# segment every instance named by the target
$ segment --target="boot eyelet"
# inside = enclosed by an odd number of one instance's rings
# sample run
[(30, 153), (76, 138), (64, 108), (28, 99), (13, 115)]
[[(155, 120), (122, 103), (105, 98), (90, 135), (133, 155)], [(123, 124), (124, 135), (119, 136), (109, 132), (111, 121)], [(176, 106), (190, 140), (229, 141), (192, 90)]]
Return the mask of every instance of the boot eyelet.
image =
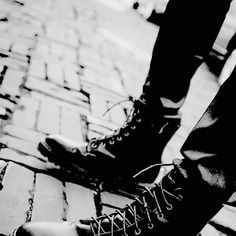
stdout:
[(76, 153), (77, 149), (78, 148), (72, 148), (71, 151), (72, 153)]
[(129, 136), (129, 132), (127, 132), (123, 134), (125, 135), (123, 136), (128, 137)]
[(117, 138), (118, 141), (122, 141), (122, 137), (120, 136), (118, 137)]
[(91, 145), (92, 148), (97, 148), (98, 144), (94, 142), (92, 142)]
[(183, 200), (183, 196), (182, 195), (178, 195), (177, 198), (180, 202), (181, 201)]
[(159, 213), (161, 214), (158, 214), (158, 217), (161, 221), (164, 217), (163, 213)]
[(114, 133), (114, 135), (117, 135), (119, 132), (119, 130), (115, 130)]
[(132, 126), (131, 127), (132, 130), (136, 129), (136, 126), (134, 125)]
[(136, 120), (139, 124), (141, 122), (141, 118), (140, 118)]
[(153, 229), (154, 228), (154, 224), (150, 222), (149, 222), (147, 226), (149, 230), (150, 229)]
[(109, 144), (113, 145), (115, 143), (114, 140), (110, 140), (109, 143)]
[(135, 229), (135, 234), (136, 236), (141, 234), (141, 230), (138, 228)]

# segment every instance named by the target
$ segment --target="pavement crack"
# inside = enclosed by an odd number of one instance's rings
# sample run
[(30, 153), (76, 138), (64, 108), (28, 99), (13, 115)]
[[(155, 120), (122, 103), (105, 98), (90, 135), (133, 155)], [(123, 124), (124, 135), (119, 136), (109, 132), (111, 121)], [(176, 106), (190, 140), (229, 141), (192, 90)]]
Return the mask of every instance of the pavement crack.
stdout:
[(63, 207), (62, 220), (65, 221), (67, 220), (68, 204), (66, 193), (66, 187), (65, 182), (62, 182), (63, 186), (62, 192), (63, 200)]
[(30, 222), (32, 218), (32, 216), (34, 205), (34, 196), (36, 189), (36, 173), (34, 173), (32, 188), (33, 189), (29, 190), (30, 198), (28, 199), (29, 207), (28, 211), (26, 213), (26, 222)]

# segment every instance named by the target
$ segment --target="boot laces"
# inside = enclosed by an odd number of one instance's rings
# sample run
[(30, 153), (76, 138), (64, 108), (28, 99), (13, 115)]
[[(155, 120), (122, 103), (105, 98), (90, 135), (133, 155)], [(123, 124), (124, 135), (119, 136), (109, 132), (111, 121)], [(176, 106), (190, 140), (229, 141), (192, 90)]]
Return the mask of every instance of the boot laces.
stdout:
[[(108, 109), (104, 114), (104, 115), (109, 111), (119, 104), (123, 102), (131, 102), (134, 104), (128, 117), (124, 123), (121, 127), (113, 131), (112, 133), (104, 135), (98, 138), (94, 138), (90, 140), (90, 144), (91, 148), (97, 148), (100, 142), (101, 143), (109, 143), (110, 145), (114, 145), (116, 141), (116, 140), (120, 142), (124, 137), (128, 137), (130, 135), (130, 131), (134, 130), (136, 129), (138, 124), (142, 122), (141, 118), (139, 118), (137, 117), (140, 112), (140, 109), (136, 106), (135, 105), (137, 102), (145, 104), (140, 100), (136, 100), (132, 98), (130, 98), (125, 100), (120, 101), (109, 108)], [(129, 128), (129, 131), (126, 130)]]
[(177, 170), (173, 169), (167, 174), (167, 178), (169, 182), (172, 186), (172, 191), (168, 190), (163, 186), (162, 181), (159, 183), (155, 183), (153, 187), (145, 187), (145, 190), (141, 196), (142, 197), (136, 197), (134, 202), (126, 205), (122, 210), (116, 210), (112, 215), (105, 214), (97, 218), (92, 218), (90, 224), (91, 230), (94, 236), (107, 235), (113, 236), (117, 231), (122, 232), (122, 235), (128, 236), (128, 232), (132, 229), (135, 235), (138, 235), (142, 233), (143, 228), (149, 229), (149, 230), (153, 229), (156, 223), (153, 222), (164, 220), (165, 217), (164, 212), (172, 210), (174, 206), (167, 200), (170, 198), (175, 199), (176, 202), (182, 201), (183, 197), (177, 191), (181, 190), (181, 187), (177, 187), (172, 175), (175, 175), (176, 171)]

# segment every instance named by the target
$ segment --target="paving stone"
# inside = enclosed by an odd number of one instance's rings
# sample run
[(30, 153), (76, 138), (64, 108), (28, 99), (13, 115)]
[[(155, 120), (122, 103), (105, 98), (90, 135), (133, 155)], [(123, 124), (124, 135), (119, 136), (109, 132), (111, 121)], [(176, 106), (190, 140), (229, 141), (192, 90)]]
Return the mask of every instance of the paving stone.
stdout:
[(68, 61), (74, 63), (77, 61), (77, 54), (75, 50), (70, 48), (65, 48), (64, 51), (64, 56), (63, 60)]
[(66, 86), (73, 89), (78, 90), (82, 89), (81, 88), (80, 82), (79, 81), (79, 77), (77, 73), (76, 72), (69, 69), (66, 69), (65, 67), (64, 71)]
[(96, 72), (97, 77), (104, 73), (108, 68), (105, 67), (102, 63), (103, 62), (98, 61), (94, 61), (89, 58), (90, 57), (86, 57), (80, 58), (79, 56), (79, 62), (85, 69), (87, 68), (91, 70)]
[(85, 67), (91, 68), (92, 69), (96, 71), (100, 71), (101, 69), (105, 69), (105, 66), (102, 64), (101, 59), (98, 55), (93, 52), (91, 53), (95, 56), (92, 56), (90, 55), (91, 51), (92, 50), (88, 51), (88, 55), (84, 55), (84, 56), (79, 53), (79, 63)]
[(50, 50), (51, 54), (55, 55), (60, 58), (63, 58), (64, 54), (64, 47), (62, 45), (53, 43), (52, 45), (51, 43), (51, 48)]
[(72, 183), (66, 182), (66, 197), (68, 205), (67, 216), (67, 220), (72, 221), (77, 221), (80, 219), (84, 219), (90, 217), (96, 217), (96, 209), (94, 204), (93, 193), (91, 190), (81, 186)]
[(45, 63), (41, 61), (35, 59), (31, 59), (30, 62), (30, 64), (28, 74), (34, 76), (38, 78), (44, 79), (46, 78)]
[(31, 197), (31, 191), (33, 187), (34, 176), (33, 172), (25, 168), (15, 164), (10, 163), (7, 168), (3, 182), (3, 188), (0, 194), (0, 209), (1, 207), (0, 216), (0, 225), (1, 233), (8, 234), (13, 231), (13, 229), (20, 225), (24, 223), (27, 217), (27, 212), (29, 209), (29, 200)]
[(100, 134), (101, 135), (107, 134), (113, 132), (112, 130), (106, 127), (91, 123), (89, 123), (88, 127), (89, 131), (95, 131), (95, 132)]
[[(0, 49), (0, 52), (6, 56), (8, 56), (9, 61), (11, 59), (15, 61), (15, 63), (23, 66), (26, 67), (28, 66), (28, 59), (26, 55), (21, 54), (8, 51), (9, 50)], [(15, 37), (10, 34), (9, 37), (13, 36), (11, 37)], [(19, 40), (18, 38), (15, 40)]]
[(0, 30), (3, 31), (7, 30), (8, 29), (10, 24), (7, 22), (0, 22)]
[(40, 104), (39, 100), (32, 97), (30, 93), (28, 94), (24, 94), (24, 96), (21, 96), (20, 101), (19, 99), (18, 105), (19, 107), (25, 110), (33, 110), (37, 111), (39, 110), (39, 106)]
[(122, 106), (118, 105), (112, 106), (114, 105), (110, 105), (110, 107), (113, 107), (109, 110), (109, 114), (111, 118), (111, 122), (115, 123), (119, 125), (121, 125), (125, 122), (127, 118), (124, 112), (124, 110)]
[(5, 135), (0, 138), (0, 142), (5, 144), (10, 148), (21, 152), (25, 154), (34, 156), (42, 160), (47, 160), (46, 158), (41, 155), (37, 149), (37, 144), (32, 142), (19, 139), (8, 135)]
[(26, 71), (27, 65), (26, 63), (15, 59), (14, 58), (4, 57), (5, 58), (0, 58), (0, 64), (3, 65), (7, 66), (7, 67), (12, 69), (15, 70), (22, 71)]
[(30, 77), (29, 77), (25, 85), (26, 88), (45, 94), (52, 97), (52, 98), (56, 98), (59, 100), (70, 103), (74, 105), (79, 106), (83, 108), (88, 108), (88, 104), (79, 99), (74, 96), (72, 96), (73, 94), (73, 92), (68, 91), (64, 89), (62, 89), (53, 84), (46, 81), (40, 80), (36, 78)]
[(115, 129), (119, 128), (119, 125), (111, 123), (111, 122), (101, 119), (98, 118), (90, 115), (87, 115), (87, 121), (90, 123), (97, 124), (95, 125), (102, 126), (111, 130), (115, 130)]
[[(83, 79), (92, 83), (96, 83), (95, 84), (99, 82), (97, 82), (98, 76), (98, 75), (96, 71), (90, 68), (86, 67), (85, 68), (83, 71), (82, 79), (83, 78), (85, 78)], [(79, 61), (80, 65), (83, 65), (80, 63)]]
[(16, 42), (14, 42), (11, 48), (11, 51), (14, 52), (19, 53), (24, 55), (28, 55), (29, 45), (27, 44)]
[(30, 129), (34, 128), (36, 119), (36, 110), (34, 113), (31, 109), (29, 113), (29, 110), (16, 110), (13, 115), (12, 120), (13, 124), (18, 125), (22, 127), (28, 128)]
[(103, 55), (102, 60), (102, 64), (104, 64), (104, 66), (110, 68), (110, 69), (114, 69), (114, 62), (111, 58), (105, 57)]
[(48, 79), (62, 86), (64, 85), (64, 80), (62, 68), (56, 64), (47, 64), (47, 75)]
[(50, 162), (46, 161), (39, 160), (39, 159), (29, 155), (21, 154), (13, 150), (8, 148), (5, 148), (1, 150), (0, 154), (0, 158), (1, 160), (10, 161), (14, 162), (33, 170), (38, 171), (48, 172), (52, 171), (56, 171), (60, 170), (60, 167)]
[(123, 86), (122, 83), (122, 77), (121, 77), (114, 68), (112, 72), (112, 70), (106, 70), (102, 71), (101, 69), (101, 73), (98, 79), (99, 79), (99, 83), (105, 88), (110, 89), (108, 90), (114, 91), (120, 94), (125, 95), (125, 91)]
[[(29, 76), (25, 85), (27, 88), (41, 92), (43, 92), (49, 95), (51, 95), (57, 91), (60, 91), (60, 88), (54, 84), (51, 83), (45, 80), (41, 80), (37, 78), (30, 76)], [(54, 97), (56, 96), (51, 96)]]
[(6, 108), (11, 109), (9, 110), (13, 111), (15, 107), (15, 104), (12, 102), (6, 99), (0, 98), (0, 106)]
[(3, 133), (4, 133), (22, 140), (29, 141), (33, 143), (38, 144), (40, 140), (44, 137), (45, 137), (45, 135), (39, 132), (33, 131), (35, 130), (30, 130), (22, 127), (10, 124), (8, 125), (6, 125), (3, 129)]
[(60, 130), (62, 135), (69, 138), (73, 139), (77, 141), (83, 141), (81, 122), (80, 116), (79, 113), (73, 111), (69, 109), (62, 108), (61, 113), (61, 122), (60, 120), (61, 125)]
[(47, 64), (58, 64), (58, 67), (60, 64), (60, 66), (62, 65), (62, 61), (57, 57), (54, 55), (50, 54), (46, 54), (44, 55), (38, 54), (34, 51), (32, 49), (31, 53), (31, 57), (40, 61), (43, 61), (47, 67)]
[(110, 118), (108, 117), (103, 115), (107, 110), (108, 109), (107, 102), (107, 98), (102, 96), (100, 96), (96, 94), (90, 94), (90, 99), (91, 109), (92, 115), (107, 120)]
[(49, 45), (46, 43), (41, 42), (39, 41), (36, 45), (35, 51), (40, 55), (48, 55), (49, 53)]
[(60, 110), (58, 106), (53, 106), (52, 104), (42, 101), (41, 104), (40, 109), (37, 126), (37, 130), (44, 133), (49, 133), (58, 134), (60, 129)]
[(64, 190), (63, 184), (58, 180), (50, 176), (43, 174), (37, 174), (36, 177), (35, 189), (33, 203), (32, 221), (60, 221), (64, 218), (64, 214), (65, 208), (64, 210), (65, 205), (63, 193), (63, 188)]
[(12, 121), (13, 124), (30, 129), (34, 129), (35, 125), (36, 125), (36, 121), (39, 108), (39, 101), (26, 95), (22, 97), (21, 98), (18, 105), (19, 107), (19, 109), (15, 110), (13, 114)]
[(67, 36), (66, 34), (67, 39), (67, 43), (71, 46), (75, 48), (79, 47), (78, 46), (78, 44), (79, 42), (77, 33), (72, 29), (67, 29)]
[(47, 102), (56, 106), (60, 106), (62, 108), (69, 109), (80, 114), (86, 115), (90, 114), (90, 111), (87, 109), (80, 106), (78, 106), (74, 104), (69, 103), (65, 101), (60, 100), (46, 95), (40, 93), (35, 91), (34, 91), (32, 92), (31, 93), (32, 97), (37, 98), (35, 99), (41, 100)]
[(85, 77), (81, 76), (81, 83), (84, 91), (88, 93), (89, 94), (96, 94), (100, 96), (107, 97), (107, 100), (117, 101), (124, 100), (124, 99), (128, 100), (128, 99), (127, 95), (122, 94), (118, 93), (115, 91), (110, 89), (103, 86), (103, 87), (96, 83), (92, 83), (84, 78)]
[(3, 49), (7, 50), (7, 52), (10, 48), (12, 43), (10, 40), (3, 38), (1, 38), (0, 41), (0, 48)]
[(81, 101), (81, 100), (86, 103), (83, 104), (88, 106), (89, 104), (88, 105), (89, 101), (89, 97), (81, 92), (75, 91), (73, 91), (73, 90), (69, 92), (70, 95), (74, 97), (77, 101)]
[(23, 78), (25, 74), (22, 72), (14, 70), (9, 69), (7, 70), (2, 83), (1, 88), (5, 93), (15, 96), (20, 94), (19, 88), (20, 86), (23, 82)]

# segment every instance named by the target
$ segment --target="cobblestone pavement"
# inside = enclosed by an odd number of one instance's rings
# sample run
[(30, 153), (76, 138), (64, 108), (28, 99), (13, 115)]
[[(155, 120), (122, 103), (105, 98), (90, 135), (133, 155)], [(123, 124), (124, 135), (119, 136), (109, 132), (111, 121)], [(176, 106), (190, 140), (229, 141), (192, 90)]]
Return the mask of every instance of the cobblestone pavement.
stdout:
[[(18, 225), (30, 221), (46, 220), (50, 221), (75, 220), (110, 212), (132, 201), (132, 196), (125, 192), (112, 190), (99, 192), (97, 182), (83, 180), (77, 176), (72, 179), (68, 178), (68, 173), (51, 163), (37, 151), (37, 145), (40, 139), (50, 133), (60, 134), (78, 141), (87, 141), (91, 138), (107, 133), (123, 124), (132, 106), (129, 102), (117, 105), (104, 116), (104, 112), (114, 104), (131, 96), (138, 97), (148, 69), (154, 40), (158, 32), (158, 27), (146, 22), (131, 10), (117, 11), (103, 4), (99, 1), (85, 0), (0, 0), (0, 154), (0, 233), (7, 235)], [(168, 162), (177, 157), (181, 157), (179, 149), (190, 131), (204, 110), (219, 88), (215, 75), (209, 72), (207, 65), (203, 64), (196, 73), (192, 81), (189, 94), (182, 110), (183, 116), (182, 125), (168, 144), (163, 154), (163, 161)], [(211, 221), (215, 224), (208, 224), (201, 234), (205, 235), (229, 235), (236, 230), (235, 218), (236, 210), (232, 207), (227, 206)], [(160, 174), (166, 171), (163, 169)]]

